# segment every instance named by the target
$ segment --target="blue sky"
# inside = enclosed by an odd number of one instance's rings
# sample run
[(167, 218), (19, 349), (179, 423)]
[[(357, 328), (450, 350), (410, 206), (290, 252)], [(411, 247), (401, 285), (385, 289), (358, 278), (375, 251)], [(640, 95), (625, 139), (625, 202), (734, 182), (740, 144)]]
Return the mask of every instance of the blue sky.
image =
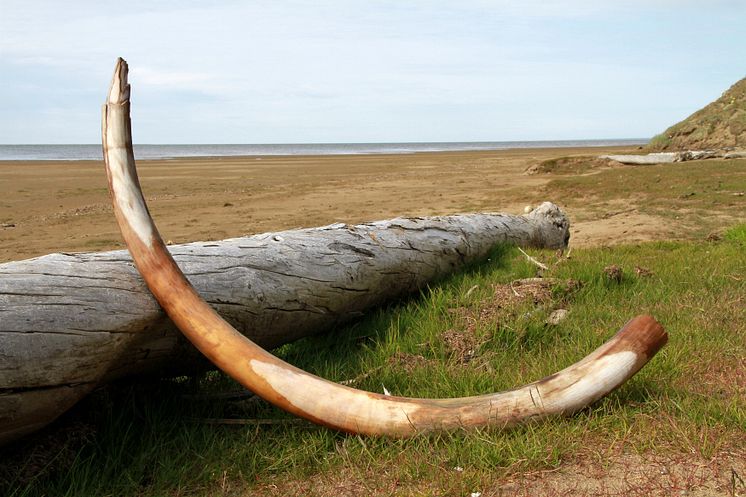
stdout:
[(633, 0), (611, 2), (585, 0), (551, 1), (530, 0), (394, 1), (283, 1), (207, 2), (185, 1), (66, 1), (0, 0), (0, 143), (97, 143), (100, 139), (100, 109), (117, 55), (129, 60), (131, 72), (134, 140), (138, 143), (235, 143), (489, 141), (650, 137), (714, 99), (746, 74), (746, 5), (745, 1)]

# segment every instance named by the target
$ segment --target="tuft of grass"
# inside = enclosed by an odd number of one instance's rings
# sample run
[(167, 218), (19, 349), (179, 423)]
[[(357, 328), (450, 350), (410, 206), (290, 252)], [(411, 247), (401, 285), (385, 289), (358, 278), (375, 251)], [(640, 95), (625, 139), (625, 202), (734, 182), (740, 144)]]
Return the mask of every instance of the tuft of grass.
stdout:
[(602, 160), (595, 156), (567, 156), (544, 160), (530, 168), (529, 172), (533, 174), (539, 173), (568, 174), (581, 174), (603, 166), (609, 161)]
[(736, 242), (746, 243), (746, 223), (741, 225), (737, 225), (726, 231), (724, 237), (729, 240)]
[(647, 145), (648, 149), (653, 150), (666, 150), (671, 144), (672, 139), (672, 135), (667, 133), (661, 133), (661, 134), (654, 136)]

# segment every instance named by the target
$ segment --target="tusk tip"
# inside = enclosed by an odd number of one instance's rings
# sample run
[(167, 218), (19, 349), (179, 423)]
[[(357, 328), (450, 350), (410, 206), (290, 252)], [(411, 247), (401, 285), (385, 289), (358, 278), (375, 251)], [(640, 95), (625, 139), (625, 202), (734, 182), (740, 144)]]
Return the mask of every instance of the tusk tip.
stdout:
[(109, 104), (122, 104), (129, 101), (130, 93), (130, 86), (128, 83), (128, 65), (126, 61), (120, 57), (117, 60), (109, 91), (107, 102)]
[(661, 324), (651, 316), (647, 315), (639, 315), (629, 321), (622, 329), (619, 334), (628, 349), (642, 354), (648, 358), (652, 357), (668, 342), (668, 334)]

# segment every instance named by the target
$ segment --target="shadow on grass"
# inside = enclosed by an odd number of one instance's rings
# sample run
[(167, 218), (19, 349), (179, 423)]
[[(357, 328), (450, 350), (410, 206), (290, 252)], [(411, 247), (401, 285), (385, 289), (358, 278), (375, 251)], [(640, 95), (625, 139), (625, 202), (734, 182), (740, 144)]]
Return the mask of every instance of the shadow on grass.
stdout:
[(390, 339), (392, 325), (402, 325), (397, 328), (406, 328), (406, 323), (393, 323), (392, 319), (401, 318), (401, 311), (407, 308), (415, 308), (427, 301), (434, 290), (440, 288), (457, 288), (464, 280), (489, 274), (499, 269), (506, 268), (509, 257), (516, 249), (506, 245), (498, 245), (490, 253), (486, 260), (470, 263), (463, 270), (433, 282), (413, 296), (390, 303), (380, 308), (371, 310), (359, 320), (354, 323), (332, 330), (328, 333), (304, 338), (279, 348), (276, 353), (289, 363), (313, 373), (318, 370), (319, 365), (339, 364), (344, 370), (359, 371), (362, 357), (370, 347)]

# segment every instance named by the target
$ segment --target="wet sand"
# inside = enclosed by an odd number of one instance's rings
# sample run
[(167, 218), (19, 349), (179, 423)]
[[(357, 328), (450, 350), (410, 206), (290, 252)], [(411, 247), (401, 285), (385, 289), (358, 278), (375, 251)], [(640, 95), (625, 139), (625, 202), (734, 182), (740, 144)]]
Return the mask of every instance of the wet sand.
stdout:
[[(629, 147), (602, 148), (520, 149), (494, 151), (446, 152), (388, 155), (289, 156), (185, 158), (166, 160), (138, 161), (141, 183), (153, 216), (164, 238), (174, 243), (221, 239), (262, 232), (323, 225), (337, 222), (354, 223), (403, 216), (420, 216), (482, 211), (522, 213), (524, 206), (546, 200), (562, 205), (562, 199), (541, 197), (540, 187), (553, 177), (545, 175), (525, 175), (526, 169), (544, 159), (570, 155), (593, 155), (626, 151)], [(1, 161), (0, 167), (0, 262), (30, 258), (54, 252), (95, 251), (123, 248), (109, 202), (103, 165), (98, 161)], [(592, 237), (593, 227), (583, 229)]]

